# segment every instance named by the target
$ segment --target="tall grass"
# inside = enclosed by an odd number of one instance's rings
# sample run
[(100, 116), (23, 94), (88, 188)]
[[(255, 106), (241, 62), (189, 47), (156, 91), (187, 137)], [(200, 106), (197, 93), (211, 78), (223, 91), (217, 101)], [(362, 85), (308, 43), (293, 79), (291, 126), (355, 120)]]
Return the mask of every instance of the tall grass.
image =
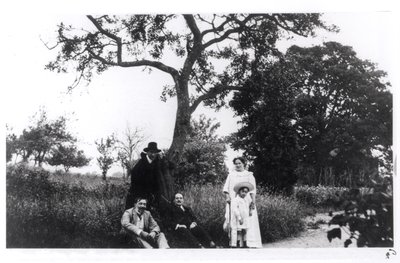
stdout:
[[(6, 227), (8, 248), (111, 248), (125, 247), (120, 241), (120, 220), (124, 208), (126, 195), (129, 185), (121, 179), (111, 180), (104, 182), (99, 177), (75, 176), (52, 174), (42, 169), (22, 166), (9, 166), (7, 170), (7, 218)], [(263, 241), (268, 242), (294, 235), (303, 229), (301, 206), (295, 199), (279, 196), (264, 194), (258, 196), (257, 203), (260, 224)], [(227, 244), (227, 237), (222, 228), (225, 208), (221, 185), (215, 186), (207, 185), (199, 186), (187, 186), (183, 191), (187, 205), (192, 207), (200, 223), (207, 229), (214, 240), (221, 245)]]
[(267, 194), (263, 194), (258, 196), (257, 207), (259, 215), (260, 228), (263, 242), (270, 242), (289, 237), (296, 236), (301, 231), (305, 229), (304, 221), (302, 220), (306, 215), (302, 205), (294, 198), (277, 195)]
[(82, 184), (72, 185), (57, 181), (50, 180), (50, 173), (42, 169), (17, 166), (17, 167), (7, 167), (7, 247), (45, 247), (49, 248), (56, 247), (76, 248), (83, 247), (119, 247), (118, 241), (120, 226), (120, 218), (123, 212), (126, 190), (124, 185), (117, 185), (109, 183), (99, 183), (96, 188), (86, 187)]
[[(302, 206), (296, 199), (277, 195), (269, 194), (264, 191), (259, 191), (264, 193), (258, 195), (256, 201), (258, 213), (261, 234), (263, 242), (270, 242), (289, 237), (294, 236), (305, 228), (302, 218), (306, 216)], [(222, 190), (222, 185), (212, 185), (194, 186), (192, 185), (183, 190), (186, 202), (192, 207), (200, 222), (207, 227), (207, 229), (217, 241), (227, 242), (226, 235), (223, 231), (222, 226), (224, 221), (225, 199)]]
[(349, 188), (344, 187), (324, 186), (321, 185), (315, 186), (302, 185), (304, 186), (298, 186), (294, 188), (294, 194), (297, 199), (302, 203), (310, 206), (318, 208), (325, 207), (339, 208), (341, 204), (344, 200), (349, 190)]

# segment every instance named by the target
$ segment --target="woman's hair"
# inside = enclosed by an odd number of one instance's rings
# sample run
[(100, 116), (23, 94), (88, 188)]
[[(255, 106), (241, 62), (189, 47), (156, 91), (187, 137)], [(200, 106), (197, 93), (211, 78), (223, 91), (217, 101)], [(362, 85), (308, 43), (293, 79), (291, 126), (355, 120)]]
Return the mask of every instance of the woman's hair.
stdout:
[(234, 165), (236, 160), (240, 160), (245, 166), (246, 162), (245, 158), (241, 157), (235, 157), (233, 160)]

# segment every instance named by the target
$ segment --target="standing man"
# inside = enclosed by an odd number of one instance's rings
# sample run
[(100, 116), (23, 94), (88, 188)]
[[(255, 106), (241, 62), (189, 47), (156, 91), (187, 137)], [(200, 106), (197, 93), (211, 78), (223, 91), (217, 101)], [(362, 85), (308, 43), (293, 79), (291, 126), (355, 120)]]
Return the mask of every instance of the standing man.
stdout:
[(182, 240), (186, 242), (187, 247), (192, 248), (201, 248), (199, 247), (215, 248), (216, 246), (214, 242), (211, 239), (209, 235), (202, 227), (197, 224), (197, 220), (192, 211), (190, 207), (183, 205), (184, 201), (182, 193), (176, 193), (174, 199), (169, 215), (169, 228), (173, 229), (177, 236)]
[(135, 202), (135, 206), (125, 211), (122, 217), (121, 222), (122, 228), (133, 238), (133, 242), (140, 248), (170, 248), (164, 235), (160, 230), (160, 228), (157, 223), (153, 218), (150, 212), (145, 210), (147, 205), (147, 200), (141, 197), (138, 197)]
[(133, 207), (135, 198), (142, 197), (148, 200), (150, 205), (154, 206), (158, 206), (160, 195), (159, 180), (161, 176), (160, 165), (160, 159), (159, 154), (161, 150), (157, 148), (157, 142), (150, 142), (146, 148), (144, 148), (141, 154), (141, 158), (138, 162), (133, 168), (130, 173), (131, 179), (131, 184), (128, 195), (126, 201), (125, 210)]

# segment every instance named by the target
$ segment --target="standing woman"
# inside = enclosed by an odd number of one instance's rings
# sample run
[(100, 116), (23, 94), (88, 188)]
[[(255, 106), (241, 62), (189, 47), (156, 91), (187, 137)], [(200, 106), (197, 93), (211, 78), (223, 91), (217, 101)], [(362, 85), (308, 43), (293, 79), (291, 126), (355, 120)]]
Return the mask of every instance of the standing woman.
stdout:
[[(234, 188), (235, 185), (240, 182), (248, 182), (255, 186), (256, 186), (255, 179), (252, 172), (245, 170), (245, 166), (246, 162), (243, 157), (237, 157), (233, 159), (235, 170), (230, 172), (226, 180), (223, 190), (225, 194), (227, 205), (226, 218), (232, 218), (233, 218), (232, 209), (229, 209), (229, 205), (236, 195)], [(258, 248), (262, 247), (261, 237), (257, 211), (256, 206), (256, 187), (246, 196), (248, 200), (252, 214), (249, 218), (249, 226), (247, 234), (247, 246), (251, 248)], [(232, 242), (237, 242), (231, 240), (230, 246), (236, 246), (236, 244), (232, 244)], [(232, 215), (229, 216), (229, 210)]]

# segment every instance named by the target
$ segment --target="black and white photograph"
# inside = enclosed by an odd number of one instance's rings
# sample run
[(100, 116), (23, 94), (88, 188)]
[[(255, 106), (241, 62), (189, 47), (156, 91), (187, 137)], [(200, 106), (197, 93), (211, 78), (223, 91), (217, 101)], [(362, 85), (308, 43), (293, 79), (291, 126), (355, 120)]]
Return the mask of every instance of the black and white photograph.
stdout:
[(187, 260), (326, 260), (393, 262), (400, 258), (397, 235), (396, 168), (397, 146), (396, 105), (399, 81), (399, 14), (387, 0), (379, 4), (313, 5), (314, 1), (276, 3), (257, 1), (254, 6), (221, 4), (217, 8), (158, 4), (158, 0), (136, 5), (127, 1), (84, 4), (77, 9), (78, 1), (28, 3), (12, 4), (2, 19), (2, 49), (5, 60), (2, 64), (2, 134), (5, 138), (3, 162), (3, 252), (9, 262), (26, 261), (30, 258), (66, 261), (66, 257), (88, 261), (157, 259), (170, 261)]

